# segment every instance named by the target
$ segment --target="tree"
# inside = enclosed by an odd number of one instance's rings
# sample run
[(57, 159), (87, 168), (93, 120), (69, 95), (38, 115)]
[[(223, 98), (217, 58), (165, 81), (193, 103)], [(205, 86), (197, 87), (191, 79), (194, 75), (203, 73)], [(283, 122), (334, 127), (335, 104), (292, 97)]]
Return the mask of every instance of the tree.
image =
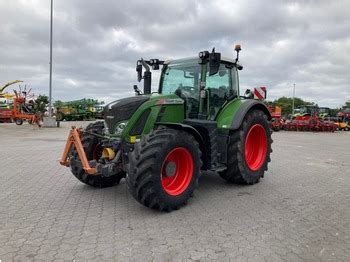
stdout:
[(346, 104), (342, 107), (345, 108), (350, 108), (350, 100), (344, 103)]
[(56, 100), (53, 105), (55, 106), (53, 107), (61, 107), (63, 103), (61, 100)]
[(33, 110), (35, 114), (43, 115), (47, 110), (46, 108), (49, 102), (48, 99), (49, 98), (45, 95), (40, 95), (36, 98), (38, 99), (35, 99), (34, 106)]
[[(284, 97), (284, 96), (277, 99), (272, 102), (268, 102), (270, 103), (268, 104), (275, 105), (282, 107), (282, 114), (286, 116), (292, 114), (293, 102), (293, 98)], [(305, 105), (315, 105), (315, 103), (311, 102), (305, 101), (300, 98), (295, 97), (294, 100), (294, 108), (298, 108)]]
[(341, 108), (336, 108), (332, 109), (331, 107), (329, 114), (330, 114), (330, 116), (334, 117), (338, 114), (337, 113), (341, 111)]

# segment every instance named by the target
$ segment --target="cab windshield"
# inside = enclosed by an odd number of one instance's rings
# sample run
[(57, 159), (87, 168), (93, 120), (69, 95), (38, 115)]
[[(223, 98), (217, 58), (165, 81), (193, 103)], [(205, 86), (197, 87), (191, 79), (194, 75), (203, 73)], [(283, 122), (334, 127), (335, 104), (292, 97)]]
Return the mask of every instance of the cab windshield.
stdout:
[(186, 108), (186, 118), (197, 118), (199, 106), (199, 90), (200, 70), (200, 66), (197, 59), (191, 59), (176, 63), (170, 64), (166, 67), (161, 79), (160, 84), (160, 93), (167, 95), (170, 94), (175, 94), (184, 99)]
[(200, 66), (197, 61), (191, 61), (187, 62), (174, 64), (171, 64), (167, 66), (163, 75), (160, 85), (160, 89), (161, 93), (166, 95), (169, 94), (175, 94), (175, 92), (180, 90), (187, 93), (192, 96), (194, 95), (198, 95), (198, 89), (199, 85), (198, 84), (200, 77)]

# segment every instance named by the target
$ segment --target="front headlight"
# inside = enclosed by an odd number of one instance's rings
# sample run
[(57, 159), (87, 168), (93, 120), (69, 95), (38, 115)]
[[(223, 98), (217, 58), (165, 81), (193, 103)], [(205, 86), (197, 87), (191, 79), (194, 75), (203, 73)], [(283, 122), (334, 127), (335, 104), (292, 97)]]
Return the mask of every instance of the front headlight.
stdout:
[(120, 121), (122, 122), (118, 122), (115, 129), (115, 135), (121, 135), (127, 123), (127, 121)]

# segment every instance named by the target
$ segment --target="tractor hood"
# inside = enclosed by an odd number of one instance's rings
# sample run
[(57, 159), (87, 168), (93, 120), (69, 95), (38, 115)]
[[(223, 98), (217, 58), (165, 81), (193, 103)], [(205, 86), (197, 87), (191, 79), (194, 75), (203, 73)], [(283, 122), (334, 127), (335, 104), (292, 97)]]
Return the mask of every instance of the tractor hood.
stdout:
[(144, 102), (148, 101), (150, 97), (142, 95), (143, 96), (138, 96), (121, 99), (112, 102), (106, 105), (104, 109), (104, 116), (105, 122), (108, 128), (111, 133), (114, 133), (116, 126), (117, 123), (123, 120), (128, 120), (134, 113)]

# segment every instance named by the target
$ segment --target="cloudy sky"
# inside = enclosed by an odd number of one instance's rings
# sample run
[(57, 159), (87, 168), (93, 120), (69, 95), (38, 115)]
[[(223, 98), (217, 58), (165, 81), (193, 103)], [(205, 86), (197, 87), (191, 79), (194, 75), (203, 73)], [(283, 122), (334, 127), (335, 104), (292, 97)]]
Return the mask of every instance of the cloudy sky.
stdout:
[[(282, 96), (292, 96), (293, 84), (296, 83), (296, 96), (323, 106), (338, 107), (350, 98), (350, 1), (275, 1), (245, 0), (239, 1), (227, 0), (199, 1), (181, 0), (124, 1), (92, 0), (54, 0), (54, 36), (53, 93), (54, 99), (67, 100), (84, 98), (98, 98), (107, 101), (122, 97), (133, 95), (132, 85), (136, 83), (135, 61), (141, 57), (148, 58), (177, 58), (197, 55), (199, 51), (208, 50), (214, 47), (224, 55), (233, 57), (233, 43), (242, 44), (241, 62), (244, 66), (240, 79), (242, 92), (247, 88), (258, 86), (267, 86), (269, 100)], [(0, 0), (0, 82), (5, 83), (12, 80), (21, 79), (38, 94), (48, 94), (49, 70), (49, 34), (50, 0)]]

